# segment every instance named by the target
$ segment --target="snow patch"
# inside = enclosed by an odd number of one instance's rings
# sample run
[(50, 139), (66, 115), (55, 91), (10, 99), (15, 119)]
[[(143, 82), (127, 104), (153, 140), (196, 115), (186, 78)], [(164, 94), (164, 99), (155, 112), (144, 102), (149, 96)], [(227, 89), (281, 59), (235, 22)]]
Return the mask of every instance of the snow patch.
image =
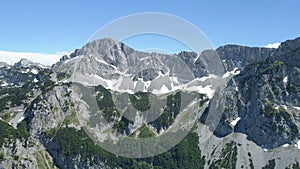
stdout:
[(154, 94), (160, 95), (158, 94), (165, 94), (170, 92), (170, 91), (167, 87), (166, 85), (163, 85), (160, 90), (156, 89), (155, 89), (151, 92)]
[(17, 125), (25, 119), (24, 114), (23, 116), (23, 111), (21, 112), (19, 112), (15, 117), (10, 120), (8, 124), (9, 124), (15, 128), (17, 128)]
[(95, 60), (103, 64), (111, 67), (115, 69), (116, 70), (118, 70), (118, 68), (112, 64), (107, 63), (107, 62), (101, 59), (99, 59), (95, 57)]
[(226, 78), (230, 76), (230, 72), (226, 72), (222, 77), (222, 78)]
[(108, 80), (101, 77), (97, 75), (92, 75), (93, 79), (94, 77), (96, 81), (96, 79), (100, 80), (100, 81), (105, 83), (104, 86), (110, 89), (113, 89), (114, 84), (113, 86), (114, 82), (113, 80)]
[(283, 79), (283, 82), (286, 83), (288, 82), (288, 77), (286, 75)]
[(236, 75), (240, 74), (240, 70), (238, 70), (237, 66), (236, 69), (235, 67), (233, 71), (231, 71), (231, 74)]
[(298, 140), (297, 144), (297, 148), (300, 149), (300, 140)]
[(239, 117), (237, 117), (237, 118), (233, 120), (230, 124), (234, 127), (238, 122), (238, 120), (239, 122), (241, 118)]
[(29, 72), (31, 70), (27, 69), (25, 70), (23, 70), (20, 72), (24, 74)]
[(293, 108), (300, 111), (300, 107), (294, 106)]
[(207, 79), (216, 78), (217, 76), (213, 74), (209, 74), (208, 76), (204, 76), (198, 79), (200, 81), (206, 81)]
[(161, 92), (164, 93), (168, 93), (169, 91), (169, 90), (164, 84), (161, 89)]
[(69, 58), (66, 60), (62, 62), (65, 63), (65, 64), (69, 62), (72, 62), (73, 63), (77, 61), (77, 62), (81, 61), (81, 59), (86, 55), (79, 55), (75, 57), (73, 57), (71, 58), (68, 54)]
[(38, 70), (36, 69), (31, 69), (30, 72), (34, 74), (38, 74)]
[(36, 78), (32, 81), (35, 83), (39, 82)]
[(285, 148), (289, 146), (289, 144), (283, 144), (283, 145), (281, 146)]
[(275, 106), (276, 111), (278, 109), (280, 108), (278, 107), (283, 107), (284, 109), (288, 109), (287, 105), (279, 105)]
[(18, 123), (22, 122), (25, 118), (26, 117), (22, 116), (17, 120), (17, 124)]
[(69, 81), (65, 79), (66, 80), (58, 81), (61, 83), (68, 83)]
[(298, 141), (295, 145), (295, 147), (299, 149), (300, 151), (300, 140), (298, 140)]
[(230, 76), (231, 75), (235, 75), (233, 76), (240, 74), (240, 70), (236, 67), (231, 71), (227, 71), (222, 77), (222, 78), (226, 78)]
[(2, 80), (3, 84), (1, 84), (1, 88), (2, 87), (8, 86), (8, 83), (4, 81), (3, 82)]
[(202, 94), (206, 94), (209, 99), (211, 99), (214, 95), (214, 93), (215, 91), (211, 89), (212, 85), (208, 85), (204, 87), (200, 86), (196, 86), (186, 87), (183, 88), (184, 91), (197, 91), (197, 92)]
[(69, 59), (66, 60), (62, 62), (67, 63), (71, 61), (71, 59), (75, 59), (73, 58)]
[[(117, 79), (106, 79), (97, 75), (87, 75), (79, 74), (70, 79), (70, 80), (78, 83), (77, 78), (82, 85), (90, 86), (101, 85), (108, 89), (115, 91), (128, 93), (132, 94), (138, 91), (150, 92), (154, 94), (165, 94), (179, 90), (188, 91), (194, 91), (203, 94), (207, 94), (208, 98), (212, 98), (215, 92), (212, 88), (212, 85), (208, 85), (207, 83), (202, 84), (201, 82), (213, 78), (220, 78), (215, 75), (211, 74), (207, 76), (195, 79), (191, 81), (187, 82), (182, 82), (182, 80), (177, 77), (171, 77), (167, 75), (163, 75), (161, 71), (158, 78), (152, 81), (148, 81), (144, 82), (141, 78), (137, 81), (133, 81), (130, 75), (125, 74)], [(236, 69), (231, 73), (236, 75)]]

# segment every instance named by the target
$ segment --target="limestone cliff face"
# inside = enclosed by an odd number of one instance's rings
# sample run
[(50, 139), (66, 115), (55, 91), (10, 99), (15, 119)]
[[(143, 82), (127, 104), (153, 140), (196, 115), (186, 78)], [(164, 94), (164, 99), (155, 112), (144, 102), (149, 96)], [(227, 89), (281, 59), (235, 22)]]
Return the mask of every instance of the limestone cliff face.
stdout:
[[(71, 83), (73, 70), (78, 70), (85, 76), (92, 74), (99, 74), (100, 78), (99, 85), (105, 87), (93, 92), (98, 94), (102, 92), (106, 96), (125, 88), (134, 92), (137, 88), (127, 88), (121, 85), (117, 88), (108, 88), (106, 81), (120, 79), (126, 71), (130, 76), (123, 82), (138, 82), (141, 88), (160, 90), (162, 85), (172, 86), (169, 76), (183, 78), (181, 70), (185, 69), (184, 65), (188, 66), (192, 77), (196, 79), (192, 85), (205, 85), (206, 81), (199, 80), (203, 77), (209, 80), (223, 79), (225, 89), (218, 93), (218, 97), (213, 97), (209, 102), (218, 103), (225, 102), (217, 109), (220, 117), (216, 130), (207, 130), (207, 134), (211, 132), (214, 134), (205, 145), (199, 143), (199, 149), (206, 157), (204, 161), (206, 167), (222, 165), (219, 161), (226, 152), (227, 146), (236, 153), (231, 154), (230, 164), (239, 168), (243, 165), (253, 165), (258, 168), (267, 164), (268, 160), (279, 159), (281, 168), (291, 166), (299, 160), (298, 158), (287, 158), (287, 154), (299, 154), (299, 150), (291, 144), (297, 144), (300, 136), (300, 38), (281, 43), (279, 49), (273, 49), (232, 45), (226, 45), (214, 50), (204, 51), (200, 54), (192, 52), (184, 52), (174, 55), (152, 53), (152, 54), (136, 51), (122, 43), (109, 39), (104, 39), (91, 42), (76, 50), (69, 56), (63, 56), (61, 60), (49, 69), (26, 60), (22, 60), (13, 66), (0, 62), (0, 136), (0, 168), (106, 168), (147, 167), (158, 164), (160, 158), (177, 157), (183, 143), (167, 154), (151, 159), (136, 160), (117, 157), (106, 152), (94, 143), (83, 131), (78, 115), (87, 116), (91, 115), (91, 108), (84, 100), (84, 93), (89, 91), (75, 92)], [(171, 126), (175, 122), (176, 102), (165, 109), (172, 111), (171, 116), (165, 115), (155, 123), (153, 131), (158, 128)], [(130, 135), (135, 134), (132, 122), (122, 118), (118, 118), (118, 122), (111, 120), (118, 133)], [(208, 107), (197, 123), (198, 127), (203, 125), (211, 107)], [(115, 119), (118, 115), (109, 112), (102, 112), (104, 117)], [(277, 149), (281, 152), (264, 152), (263, 149)], [(281, 149), (284, 144), (291, 145), (286, 152)], [(173, 56), (181, 58), (183, 63), (172, 60)], [(257, 159), (262, 156), (267, 157), (258, 162), (248, 160)], [(194, 129), (200, 138), (206, 134)], [(151, 68), (145, 69), (151, 60), (154, 64)], [(257, 157), (251, 157), (248, 152), (253, 153), (257, 152)], [(105, 105), (101, 105), (100, 110), (109, 110)], [(170, 68), (175, 65), (179, 68), (176, 72)], [(149, 86), (144, 85), (150, 81), (155, 83)], [(186, 147), (198, 147), (198, 143)], [(109, 99), (102, 103), (112, 103)], [(188, 141), (189, 143), (194, 142), (197, 138)], [(226, 140), (221, 143), (220, 138)], [(182, 85), (179, 81), (177, 85)], [(237, 160), (233, 156), (238, 156)]]
[[(282, 43), (278, 49), (254, 48), (228, 45), (217, 49), (220, 56), (224, 60), (225, 64), (228, 68), (233, 67), (240, 67), (242, 71), (239, 75), (233, 77), (227, 87), (225, 110), (223, 116), (223, 123), (221, 123), (215, 133), (221, 137), (227, 135), (233, 131), (247, 134), (248, 138), (264, 148), (271, 149), (287, 143), (294, 143), (298, 141), (299, 137), (299, 94), (300, 90), (299, 85), (300, 49), (299, 38), (294, 40), (290, 40)], [(230, 122), (239, 116), (241, 119), (236, 126), (230, 126)]]

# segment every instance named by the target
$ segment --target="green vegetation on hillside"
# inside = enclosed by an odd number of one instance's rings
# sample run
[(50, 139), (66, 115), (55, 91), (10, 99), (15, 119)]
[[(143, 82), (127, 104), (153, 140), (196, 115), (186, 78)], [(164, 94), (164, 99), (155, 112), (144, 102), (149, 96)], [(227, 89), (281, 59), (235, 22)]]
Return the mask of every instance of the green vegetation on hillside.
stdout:
[[(262, 112), (266, 117), (271, 118), (275, 117), (276, 122), (273, 122), (271, 128), (280, 135), (287, 133), (289, 135), (291, 140), (294, 140), (298, 132), (299, 132), (297, 127), (293, 121), (294, 120), (294, 116), (293, 112), (288, 112), (284, 107), (280, 106), (279, 105), (278, 109), (275, 108), (273, 103), (269, 102), (267, 102), (266, 101), (265, 106), (262, 110)], [(289, 130), (285, 127), (283, 126), (288, 126), (289, 128)], [(283, 119), (283, 121), (280, 120)]]
[(145, 125), (143, 125), (143, 126), (139, 128), (139, 132), (140, 132), (138, 136), (140, 138), (146, 138), (155, 136), (154, 132), (148, 127)]
[(131, 102), (134, 107), (138, 110), (144, 112), (142, 111), (147, 111), (151, 106), (149, 99), (149, 95), (150, 95), (149, 93), (141, 92), (136, 92), (138, 93), (130, 94), (129, 97)]
[(275, 159), (271, 159), (273, 160), (269, 160), (267, 164), (263, 167), (261, 168), (264, 169), (275, 169), (275, 164), (276, 166)]
[[(32, 72), (24, 73), (20, 72), (23, 70), (20, 68), (16, 68), (12, 67), (14, 68), (9, 69), (5, 75), (6, 77), (4, 78), (9, 78), (13, 77), (13, 80), (9, 83), (14, 84), (4, 87), (0, 86), (0, 112), (4, 111), (2, 110), (7, 110), (11, 107), (15, 107), (23, 105), (26, 107), (29, 106), (28, 98), (33, 97), (35, 93), (34, 89), (36, 89), (42, 91), (42, 93), (46, 93), (46, 92), (51, 90), (55, 87), (55, 83), (51, 80), (51, 75), (52, 71), (48, 69), (45, 69), (41, 70), (37, 68), (39, 71), (37, 75), (33, 74)], [(37, 83), (33, 82), (34, 79), (38, 79), (40, 81)]]
[(278, 71), (284, 66), (286, 65), (281, 61), (276, 61), (274, 62), (270, 65), (261, 71), (262, 74), (265, 74), (273, 71), (274, 72)]
[(285, 108), (281, 106), (280, 105), (278, 109), (276, 109), (274, 108), (274, 104), (270, 102), (266, 102), (265, 104), (265, 108), (262, 111), (262, 113), (268, 117), (276, 116), (280, 116), (284, 118), (287, 121), (291, 121), (293, 117), (293, 114), (288, 112)]
[(165, 129), (169, 127), (174, 121), (176, 117), (179, 113), (180, 112), (181, 100), (181, 94), (182, 93), (178, 92), (175, 94), (171, 95), (167, 97), (167, 103), (166, 107), (160, 117), (153, 121), (154, 122), (149, 123), (156, 128), (158, 133), (161, 129)]
[(69, 78), (72, 76), (64, 72), (58, 72), (56, 75), (57, 80), (60, 80), (58, 81)]
[[(55, 152), (65, 155), (70, 158), (74, 158), (80, 154), (82, 163), (89, 159), (92, 163), (102, 161), (107, 165), (111, 167), (122, 168), (130, 168), (137, 169), (141, 168), (145, 169), (149, 168), (160, 169), (180, 169), (184, 168), (188, 169), (195, 168), (200, 169), (204, 167), (205, 161), (204, 157), (202, 157), (198, 145), (198, 137), (196, 133), (189, 133), (184, 140), (183, 140), (176, 146), (170, 150), (157, 156), (141, 159), (135, 159), (117, 156), (106, 151), (99, 146), (94, 143), (86, 134), (83, 130), (77, 130), (73, 128), (62, 128), (57, 131), (55, 136), (52, 141), (59, 145), (55, 150)], [(45, 137), (52, 138), (54, 132), (47, 132)]]
[(13, 140), (18, 138), (19, 139), (25, 139), (29, 137), (29, 133), (27, 131), (27, 126), (25, 121), (22, 122), (18, 124), (17, 129), (14, 128), (5, 122), (4, 122), (0, 120), (0, 148), (5, 142), (6, 144), (6, 139), (13, 139)]
[(297, 161), (296, 163), (292, 165), (292, 169), (300, 169), (299, 162)]
[(109, 90), (106, 89), (102, 86), (100, 85), (95, 88), (96, 93), (97, 92), (99, 92), (96, 97), (97, 103), (99, 108), (103, 114), (104, 119), (108, 122), (112, 122), (120, 117), (120, 113), (116, 108), (112, 99), (112, 95)]
[(33, 89), (32, 84), (25, 84), (21, 87), (23, 88), (18, 87), (8, 88), (4, 88), (0, 89), (0, 111), (6, 110), (10, 108), (8, 107), (14, 107), (19, 106), (23, 104), (28, 104), (26, 103), (28, 95), (32, 95), (34, 94), (30, 91)]
[(76, 112), (72, 111), (68, 116), (66, 116), (63, 122), (63, 125), (68, 125), (72, 123), (76, 124), (74, 125), (79, 125), (80, 123), (78, 119), (77, 120)]
[(125, 118), (122, 116), (120, 121), (119, 122), (115, 122), (113, 126), (113, 130), (114, 129), (119, 133), (123, 134), (125, 132), (128, 136), (129, 132), (128, 127), (129, 124), (133, 124), (134, 123), (130, 121), (126, 118)]
[(144, 124), (145, 125), (143, 125), (137, 130), (133, 133), (132, 134), (133, 137), (144, 138), (152, 137), (156, 135), (155, 134), (148, 126)]
[(290, 83), (288, 83), (286, 89), (289, 93), (300, 94), (300, 86), (296, 86)]
[(237, 154), (237, 148), (236, 144), (232, 141), (230, 142), (225, 144), (225, 146), (222, 150), (221, 154), (218, 160), (214, 161), (213, 161), (209, 167), (211, 169), (220, 169), (224, 168), (229, 169), (234, 169), (236, 168)]
[(0, 153), (0, 162), (4, 160), (5, 156), (4, 155)]

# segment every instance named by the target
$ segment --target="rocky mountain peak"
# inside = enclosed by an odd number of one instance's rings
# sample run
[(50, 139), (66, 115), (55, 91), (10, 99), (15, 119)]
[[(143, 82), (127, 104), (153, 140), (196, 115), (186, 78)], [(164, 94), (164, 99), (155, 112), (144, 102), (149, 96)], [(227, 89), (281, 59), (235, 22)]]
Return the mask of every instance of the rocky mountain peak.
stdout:
[(116, 51), (121, 52), (122, 52), (126, 54), (131, 53), (129, 52), (134, 50), (122, 43), (117, 41), (110, 38), (105, 38), (103, 39), (96, 40), (86, 43), (81, 49), (77, 49), (69, 56), (72, 58), (73, 58), (79, 55), (88, 55), (92, 54), (96, 56), (105, 55), (114, 55)]
[(19, 67), (28, 67), (33, 64), (35, 64), (31, 61), (27, 59), (23, 58), (20, 60), (21, 61), (15, 63), (14, 66)]
[(36, 63), (24, 58), (22, 58), (22, 59), (14, 64), (15, 67), (28, 67), (35, 66), (43, 68), (48, 67), (46, 66), (45, 66), (39, 63)]
[(10, 65), (5, 62), (0, 62), (0, 67), (5, 67)]
[(297, 38), (292, 40), (288, 40), (284, 42), (282, 42), (277, 50), (278, 54), (280, 55), (288, 53), (288, 52), (292, 52), (300, 48), (300, 37)]
[(244, 63), (251, 63), (260, 62), (266, 60), (271, 54), (271, 53), (275, 51), (276, 50), (272, 48), (252, 47), (243, 46), (235, 45), (227, 45), (217, 48), (217, 51), (221, 59), (230, 60), (240, 61)]

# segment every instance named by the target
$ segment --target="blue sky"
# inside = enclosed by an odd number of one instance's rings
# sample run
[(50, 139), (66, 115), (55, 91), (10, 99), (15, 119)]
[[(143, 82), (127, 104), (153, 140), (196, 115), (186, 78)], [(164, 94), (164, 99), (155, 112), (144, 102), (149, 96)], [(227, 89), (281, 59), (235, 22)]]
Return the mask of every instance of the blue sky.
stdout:
[[(215, 47), (225, 44), (238, 44), (252, 46), (264, 46), (270, 43), (280, 42), (288, 39), (292, 39), (300, 36), (300, 12), (298, 12), (300, 1), (296, 0), (285, 1), (281, 0), (276, 1), (266, 0), (261, 1), (257, 0), (245, 1), (235, 0), (237, 1), (216, 1), (212, 0), (208, 1), (200, 1), (158, 0), (119, 0), (115, 1), (101, 0), (90, 1), (68, 0), (53, 0), (49, 1), (31, 0), (23, 1), (9, 0), (0, 2), (0, 51), (28, 52), (47, 53), (52, 54), (57, 52), (70, 51), (81, 47), (98, 29), (111, 21), (123, 16), (140, 12), (161, 12), (173, 14), (183, 18), (192, 23), (205, 33)], [(136, 38), (128, 41), (128, 45), (137, 49), (152, 48), (158, 48), (164, 43), (170, 43), (170, 46), (177, 49), (165, 49), (168, 50), (181, 50), (181, 46), (172, 42), (166, 42), (165, 38), (160, 39), (156, 37), (154, 38), (145, 37), (146, 43), (138, 43), (142, 38)]]

